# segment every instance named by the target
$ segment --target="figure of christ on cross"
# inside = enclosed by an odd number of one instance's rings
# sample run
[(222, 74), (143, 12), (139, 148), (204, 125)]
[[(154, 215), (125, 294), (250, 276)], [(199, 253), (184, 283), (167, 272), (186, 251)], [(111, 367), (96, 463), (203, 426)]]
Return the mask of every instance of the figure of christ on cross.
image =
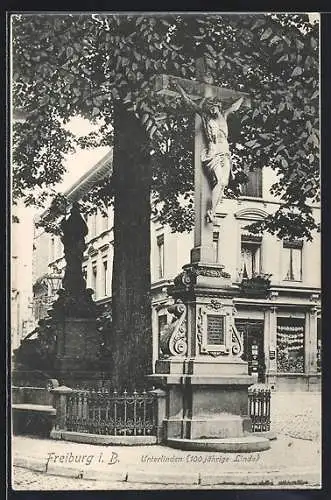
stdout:
[(228, 131), (227, 118), (229, 114), (238, 110), (243, 102), (243, 97), (234, 102), (231, 106), (224, 110), (222, 108), (222, 104), (210, 98), (204, 98), (199, 105), (190, 99), (190, 98), (176, 80), (172, 79), (171, 82), (182, 96), (185, 103), (201, 116), (202, 123), (204, 144), (201, 150), (201, 162), (212, 192), (212, 208), (207, 210), (206, 217), (207, 222), (213, 223), (217, 205), (222, 200), (225, 187), (229, 184), (230, 175), (232, 175), (231, 160), (228, 138)]

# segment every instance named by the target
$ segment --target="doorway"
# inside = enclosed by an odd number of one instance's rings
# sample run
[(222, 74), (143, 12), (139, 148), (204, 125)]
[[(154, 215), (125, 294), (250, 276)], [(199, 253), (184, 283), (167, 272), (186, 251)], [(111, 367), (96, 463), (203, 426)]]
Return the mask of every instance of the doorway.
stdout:
[(258, 382), (265, 382), (265, 374), (266, 368), (265, 364), (264, 341), (264, 320), (244, 320), (236, 320), (236, 327), (243, 337), (243, 352), (242, 359), (248, 362), (248, 374), (258, 374)]

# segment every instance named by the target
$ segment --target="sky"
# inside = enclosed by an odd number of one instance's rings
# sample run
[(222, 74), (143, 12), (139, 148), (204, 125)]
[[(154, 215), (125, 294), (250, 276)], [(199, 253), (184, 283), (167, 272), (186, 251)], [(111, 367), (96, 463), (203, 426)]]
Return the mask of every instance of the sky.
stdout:
[[(75, 182), (105, 156), (110, 149), (107, 147), (101, 147), (88, 150), (77, 149), (75, 153), (67, 155), (67, 160), (65, 161), (66, 171), (63, 177), (63, 180), (54, 186), (55, 190), (62, 193), (68, 189)], [(75, 116), (66, 127), (73, 133), (78, 136), (86, 135), (97, 127), (92, 125), (89, 121)], [(15, 212), (23, 225), (26, 220), (28, 224), (32, 224), (33, 217), (44, 210), (33, 207), (25, 207), (22, 202), (15, 210)]]
[[(104, 156), (109, 151), (109, 147), (100, 147), (89, 150), (78, 150), (73, 154), (67, 156), (66, 166), (67, 171), (63, 178), (63, 180), (54, 187), (56, 189), (62, 192), (66, 190)], [(93, 126), (88, 120), (76, 117), (70, 121), (66, 127), (68, 129), (77, 136), (83, 136), (97, 129), (97, 125)]]

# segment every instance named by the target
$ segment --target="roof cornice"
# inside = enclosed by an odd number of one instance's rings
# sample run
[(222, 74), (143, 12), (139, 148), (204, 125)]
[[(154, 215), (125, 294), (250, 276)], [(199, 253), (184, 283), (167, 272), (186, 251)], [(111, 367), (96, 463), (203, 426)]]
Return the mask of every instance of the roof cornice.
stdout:
[(82, 176), (69, 188), (65, 191), (64, 195), (68, 197), (70, 201), (77, 201), (83, 197), (96, 183), (104, 178), (108, 175), (112, 175), (113, 163), (113, 149), (111, 149), (98, 163), (94, 165)]
[[(64, 192), (64, 194), (71, 202), (78, 201), (99, 181), (106, 177), (107, 175), (111, 175), (113, 170), (113, 148), (111, 148), (109, 152), (98, 162), (94, 165)], [(35, 222), (43, 218), (46, 213), (47, 213), (48, 209), (46, 209), (39, 215), (37, 214), (34, 219)]]

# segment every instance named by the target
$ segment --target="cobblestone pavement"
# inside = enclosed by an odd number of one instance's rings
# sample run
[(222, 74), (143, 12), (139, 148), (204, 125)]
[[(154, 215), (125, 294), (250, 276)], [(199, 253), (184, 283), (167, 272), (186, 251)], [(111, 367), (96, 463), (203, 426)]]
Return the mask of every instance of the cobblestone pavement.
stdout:
[(294, 392), (289, 393), (273, 393), (271, 396), (271, 428), (275, 431), (277, 435), (284, 435), (289, 437), (314, 441), (319, 441), (321, 436), (321, 393)]
[[(65, 477), (49, 476), (42, 473), (32, 471), (18, 467), (14, 467), (13, 472), (14, 476), (13, 489), (17, 491), (56, 490), (68, 491), (75, 490), (143, 490), (187, 490), (191, 489), (198, 490), (214, 490), (235, 489), (234, 485), (210, 485), (206, 486), (190, 485), (171, 485), (160, 484), (119, 482), (83, 480)], [(241, 489), (256, 489), (257, 485), (243, 485)], [(316, 485), (300, 485), (300, 489), (311, 489)], [(266, 489), (279, 489), (279, 486), (273, 486), (267, 485)], [(288, 485), (286, 489), (295, 489), (298, 487)], [(259, 489), (263, 487), (258, 486)]]

